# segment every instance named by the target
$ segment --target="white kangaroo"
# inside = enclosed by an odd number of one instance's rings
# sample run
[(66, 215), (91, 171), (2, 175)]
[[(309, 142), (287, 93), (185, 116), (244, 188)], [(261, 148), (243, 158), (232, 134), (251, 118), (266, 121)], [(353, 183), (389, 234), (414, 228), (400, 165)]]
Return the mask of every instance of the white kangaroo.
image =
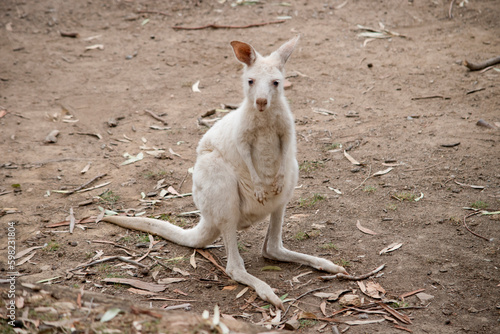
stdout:
[(158, 235), (177, 244), (195, 248), (202, 248), (212, 243), (218, 236), (222, 235), (227, 254), (226, 272), (232, 279), (253, 288), (260, 298), (283, 310), (283, 303), (268, 284), (248, 273), (238, 250), (237, 239), (237, 230), (243, 229), (270, 216), (270, 222), (263, 246), (263, 256), (269, 259), (303, 264), (332, 273), (346, 273), (344, 268), (324, 259), (288, 250), (282, 246), (282, 225), (286, 206), (291, 198), (298, 179), (298, 165), (296, 159), (296, 145), (294, 119), (284, 95), (284, 66), (299, 40), (298, 35), (284, 44), (276, 51), (266, 57), (261, 56), (251, 45), (237, 41), (230, 42), (236, 58), (245, 65), (243, 74), (244, 100), (240, 107), (215, 124), (202, 138), (197, 148), (197, 159), (194, 167), (192, 192), (195, 203), (201, 213), (201, 219), (197, 226), (186, 230), (161, 220), (146, 218), (117, 216), (107, 217), (103, 220), (117, 225)]

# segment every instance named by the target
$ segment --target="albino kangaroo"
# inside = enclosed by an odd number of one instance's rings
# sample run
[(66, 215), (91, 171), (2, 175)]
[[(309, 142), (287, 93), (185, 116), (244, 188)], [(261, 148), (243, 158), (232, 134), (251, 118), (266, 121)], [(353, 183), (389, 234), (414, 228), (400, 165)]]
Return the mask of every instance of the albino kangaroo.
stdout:
[(201, 214), (201, 220), (194, 228), (186, 230), (161, 220), (135, 217), (106, 217), (102, 220), (125, 227), (155, 234), (178, 244), (195, 248), (204, 248), (222, 234), (227, 254), (226, 272), (232, 279), (255, 289), (260, 298), (269, 302), (278, 308), (283, 309), (283, 303), (269, 285), (248, 273), (238, 250), (237, 239), (237, 230), (245, 228), (270, 216), (270, 222), (263, 248), (263, 256), (269, 259), (303, 264), (332, 273), (346, 273), (345, 269), (327, 260), (284, 249), (282, 241), (282, 226), (285, 208), (291, 197), (298, 178), (298, 165), (295, 157), (296, 147), (294, 120), (284, 94), (284, 65), (296, 46), (299, 35), (284, 44), (269, 56), (263, 58), (251, 45), (236, 41), (230, 42), (236, 58), (245, 65), (243, 80), (245, 98), (241, 106), (218, 122), (205, 134), (198, 145), (193, 177), (193, 199)]

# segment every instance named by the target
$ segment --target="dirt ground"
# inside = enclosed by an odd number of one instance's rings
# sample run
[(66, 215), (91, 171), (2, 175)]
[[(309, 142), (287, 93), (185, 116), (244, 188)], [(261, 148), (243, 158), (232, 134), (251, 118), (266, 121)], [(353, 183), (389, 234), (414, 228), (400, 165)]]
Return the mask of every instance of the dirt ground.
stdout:
[[(267, 321), (259, 307), (265, 305), (251, 290), (236, 298), (245, 287), (232, 281), (197, 252), (195, 270), (190, 261), (193, 250), (160, 240), (142, 262), (149, 270), (113, 260), (68, 273), (103, 251), (102, 257), (146, 254), (150, 242), (147, 235), (102, 222), (79, 224), (70, 235), (68, 226), (47, 227), (68, 220), (71, 209), (76, 219), (100, 215), (99, 207), (167, 219), (183, 227), (194, 226), (198, 218), (194, 214), (179, 215), (196, 210), (191, 197), (159, 198), (162, 189), (185, 194), (192, 192), (190, 168), (194, 165), (196, 145), (214, 119), (225, 116), (227, 106), (241, 102), (241, 66), (235, 59), (228, 42), (236, 39), (250, 43), (265, 55), (298, 33), (302, 37), (286, 68), (291, 86), (286, 91), (296, 122), (300, 182), (287, 209), (283, 240), (288, 248), (324, 257), (345, 266), (352, 275), (364, 274), (385, 263), (382, 273), (362, 282), (379, 284), (386, 292), (383, 298), (411, 318), (411, 324), (396, 322), (414, 333), (500, 333), (500, 215), (486, 215), (463, 208), (471, 207), (492, 212), (500, 210), (500, 67), (471, 73), (461, 61), (479, 62), (500, 55), (500, 7), (497, 0), (456, 1), (449, 19), (450, 1), (270, 1), (251, 3), (228, 1), (14, 1), (0, 1), (0, 203), (2, 228), (0, 250), (1, 276), (7, 276), (7, 223), (15, 222), (16, 252), (47, 243), (23, 264), (16, 265), (24, 283), (50, 279), (47, 284), (124, 298), (143, 308), (190, 304), (188, 314), (200, 314), (219, 305), (221, 313), (252, 324)], [(363, 294), (356, 282), (342, 280), (322, 281), (317, 278), (325, 274), (302, 266), (265, 260), (260, 255), (267, 220), (240, 233), (240, 249), (249, 272), (266, 281), (293, 305), (283, 320), (296, 316), (326, 318), (343, 308), (339, 301), (327, 301), (323, 315), (319, 305), (326, 299), (314, 296), (314, 288), (328, 293), (348, 288), (366, 304), (375, 300)], [(383, 319), (383, 315), (353, 311), (334, 315), (340, 322), (300, 319), (298, 332), (330, 332), (333, 324), (350, 333), (406, 333), (389, 320), (379, 323), (349, 326), (345, 321)], [(105, 284), (104, 279), (129, 278), (151, 283), (168, 278), (184, 278), (154, 295), (143, 295), (123, 284)], [(245, 25), (282, 20), (282, 23), (239, 29), (176, 30), (174, 26)], [(358, 25), (391, 32), (390, 38), (364, 38)], [(223, 247), (209, 249), (218, 263), (225, 264), (225, 251)], [(401, 300), (400, 295), (421, 289), (430, 297), (422, 301), (414, 294)], [(393, 243), (402, 243), (400, 248), (380, 256), (379, 251)], [(126, 152), (135, 157), (141, 152), (144, 159), (124, 165)], [(55, 143), (44, 142), (52, 130), (59, 130)], [(92, 190), (67, 194), (59, 192), (100, 186)], [(199, 117), (215, 108), (217, 113), (198, 122)], [(344, 150), (361, 164), (356, 166), (345, 157)], [(152, 117), (146, 110), (160, 116), (168, 125)], [(77, 38), (65, 37), (60, 33), (78, 33)], [(27, 331), (36, 331), (33, 323), (26, 323)], [(372, 230), (376, 235), (362, 232), (359, 226)], [(124, 322), (135, 314), (120, 314)], [(199, 93), (191, 87), (199, 80)], [(491, 126), (477, 125), (480, 119)]]

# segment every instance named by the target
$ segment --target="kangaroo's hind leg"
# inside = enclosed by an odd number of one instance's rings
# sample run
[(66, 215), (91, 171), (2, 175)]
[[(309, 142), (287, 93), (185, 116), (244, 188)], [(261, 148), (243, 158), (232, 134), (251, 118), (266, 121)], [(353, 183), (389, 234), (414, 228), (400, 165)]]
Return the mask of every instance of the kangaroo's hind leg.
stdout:
[(282, 226), (285, 208), (284, 204), (271, 214), (270, 222), (267, 234), (264, 243), (263, 252), (263, 256), (270, 259), (288, 262), (294, 262), (310, 266), (314, 268), (332, 273), (347, 273), (343, 267), (335, 265), (331, 261), (321, 258), (305, 254), (292, 251), (284, 248), (282, 240)]

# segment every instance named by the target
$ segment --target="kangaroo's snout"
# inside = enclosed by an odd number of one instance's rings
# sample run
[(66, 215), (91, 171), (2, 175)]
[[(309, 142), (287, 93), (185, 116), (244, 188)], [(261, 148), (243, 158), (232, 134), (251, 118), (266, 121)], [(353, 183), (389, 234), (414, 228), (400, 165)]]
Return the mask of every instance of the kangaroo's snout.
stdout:
[(257, 98), (256, 100), (256, 104), (260, 112), (264, 111), (266, 107), (268, 102), (267, 99), (263, 98)]

